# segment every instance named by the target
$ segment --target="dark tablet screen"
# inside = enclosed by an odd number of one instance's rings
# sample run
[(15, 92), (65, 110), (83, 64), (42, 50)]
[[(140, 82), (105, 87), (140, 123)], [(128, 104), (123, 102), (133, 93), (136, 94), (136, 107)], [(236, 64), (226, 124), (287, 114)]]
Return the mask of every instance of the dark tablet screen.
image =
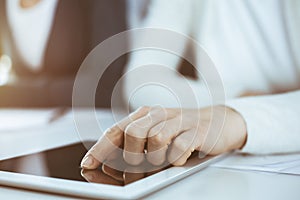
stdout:
[[(0, 171), (6, 171), (27, 174), (57, 178), (73, 180), (115, 185), (123, 186), (156, 173), (162, 169), (146, 173), (127, 173), (123, 171), (113, 169), (107, 166), (102, 166), (95, 170), (91, 170), (81, 171), (80, 164), (81, 160), (87, 151), (86, 147), (90, 147), (96, 142), (90, 141), (84, 143), (86, 144), (78, 143), (74, 144), (49, 150), (39, 153), (18, 157), (6, 160), (0, 161)], [(162, 168), (166, 169), (167, 167)]]

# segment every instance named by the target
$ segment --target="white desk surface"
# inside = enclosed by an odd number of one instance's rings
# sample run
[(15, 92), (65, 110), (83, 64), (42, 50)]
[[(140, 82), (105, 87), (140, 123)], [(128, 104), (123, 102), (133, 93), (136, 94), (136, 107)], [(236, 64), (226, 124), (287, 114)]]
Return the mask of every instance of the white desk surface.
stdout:
[[(232, 200), (239, 199), (270, 199), (274, 200), (279, 199), (300, 200), (300, 176), (285, 175), (281, 174), (232, 170), (209, 167), (201, 171), (154, 193), (144, 198), (145, 199), (228, 199)], [(47, 133), (39, 134), (44, 139), (39, 139), (39, 135), (35, 137), (37, 142), (32, 142), (31, 147), (33, 147), (35, 151), (39, 148), (52, 147), (59, 135), (59, 144), (64, 143), (74, 142), (78, 136), (71, 124), (66, 122), (66, 120), (53, 124), (53, 128), (49, 129)], [(77, 199), (73, 197), (63, 196), (52, 194), (0, 186), (0, 199), (16, 199), (29, 200), (41, 199), (46, 200), (51, 199), (56, 200)], [(9, 134), (2, 134), (0, 142), (1, 149), (7, 149), (0, 154), (0, 158), (7, 153), (12, 153), (18, 155), (28, 147), (24, 142), (24, 138), (27, 136), (33, 136), (33, 132), (29, 131), (21, 135), (16, 133), (8, 135)], [(19, 140), (18, 148), (19, 152), (12, 148), (11, 146), (14, 136), (18, 142)], [(63, 124), (68, 124), (67, 128), (63, 129), (66, 133), (63, 137), (61, 134)], [(109, 121), (110, 115), (104, 114), (102, 115), (107, 115), (107, 120)], [(54, 143), (49, 146), (49, 141)], [(24, 143), (23, 147), (20, 147), (21, 143)], [(109, 126), (109, 122), (105, 125)], [(60, 132), (56, 132), (59, 128)]]

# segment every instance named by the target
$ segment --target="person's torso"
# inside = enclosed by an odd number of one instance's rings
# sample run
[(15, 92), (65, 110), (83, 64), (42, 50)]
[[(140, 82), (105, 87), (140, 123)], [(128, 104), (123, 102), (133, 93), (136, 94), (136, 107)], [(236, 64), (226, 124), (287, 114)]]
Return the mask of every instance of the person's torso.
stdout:
[(289, 18), (286, 13), (290, 2), (278, 0), (270, 0), (262, 1), (256, 0), (248, 1), (233, 0), (229, 1), (208, 1), (204, 4), (200, 2), (198, 6), (205, 6), (203, 14), (196, 11), (194, 24), (196, 24), (194, 32), (194, 36), (205, 48), (215, 63), (223, 79), (227, 94), (233, 97), (243, 90), (269, 92), (279, 92), (299, 88), (300, 67), (295, 58), (297, 53), (293, 51), (293, 42), (290, 34), (291, 30), (288, 26)]
[[(8, 23), (5, 0), (0, 0), (0, 33), (1, 41), (0, 43), (3, 47), (3, 52), (12, 58), (12, 68), (16, 76), (14, 83), (0, 88), (1, 101), (0, 106), (44, 107), (45, 106), (72, 106), (72, 92), (74, 79), (79, 68), (84, 59), (92, 49), (106, 39), (127, 29), (125, 1), (113, 0), (58, 0), (53, 19), (51, 24), (51, 28), (42, 61), (42, 67), (38, 70), (33, 70), (23, 61), (19, 51), (16, 46), (15, 40), (12, 36), (12, 30)], [(126, 60), (126, 54), (111, 64), (106, 70), (99, 82), (96, 95), (96, 106), (101, 106), (109, 107), (111, 103), (111, 96), (114, 86), (122, 74)]]
[[(55, 77), (64, 76), (74, 76), (83, 60), (94, 47), (105, 39), (126, 29), (125, 8), (125, 3), (119, 3), (115, 1), (108, 1), (88, 0), (84, 1), (80, 0), (58, 0), (56, 6), (54, 16), (51, 20), (49, 32), (46, 41), (44, 52), (42, 56), (42, 62), (39, 70), (33, 70), (21, 57), (26, 56), (26, 52), (18, 50), (17, 40), (12, 33), (12, 28), (9, 23), (6, 10), (5, 1), (1, 0), (1, 15), (2, 21), (1, 26), (5, 29), (3, 36), (7, 42), (5, 43), (3, 51), (12, 57), (14, 71), (21, 76), (51, 76)], [(40, 27), (44, 29), (49, 27)], [(25, 37), (20, 39), (26, 40)]]

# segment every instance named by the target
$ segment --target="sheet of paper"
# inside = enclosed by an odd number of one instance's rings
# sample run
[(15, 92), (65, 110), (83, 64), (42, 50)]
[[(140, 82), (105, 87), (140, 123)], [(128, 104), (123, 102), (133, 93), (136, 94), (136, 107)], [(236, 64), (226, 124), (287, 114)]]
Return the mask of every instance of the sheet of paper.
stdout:
[(240, 154), (238, 153), (233, 153), (233, 154), (221, 161), (212, 165), (214, 167), (234, 169), (241, 170), (245, 170), (262, 171), (267, 172), (284, 173), (289, 174), (300, 175), (300, 153), (295, 154), (275, 155), (257, 156)]
[(55, 113), (56, 109), (36, 109), (32, 110), (26, 109), (0, 109), (0, 133), (5, 132), (13, 132), (22, 130), (30, 128), (34, 128), (48, 124), (51, 118)]

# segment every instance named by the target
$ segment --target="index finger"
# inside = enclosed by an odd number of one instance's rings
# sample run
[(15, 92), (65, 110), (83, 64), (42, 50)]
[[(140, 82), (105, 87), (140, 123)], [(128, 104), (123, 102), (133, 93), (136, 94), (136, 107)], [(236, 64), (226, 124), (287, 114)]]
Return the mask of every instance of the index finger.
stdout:
[(99, 167), (101, 163), (103, 163), (108, 156), (109, 155), (114, 151), (119, 149), (119, 147), (123, 144), (124, 138), (124, 130), (128, 124), (129, 124), (133, 121), (147, 114), (149, 110), (149, 107), (141, 107), (141, 108), (137, 110), (127, 117), (122, 120), (118, 123), (112, 127), (106, 130), (105, 132), (97, 142), (86, 154), (82, 160), (81, 165), (82, 168), (87, 169), (95, 169)]

